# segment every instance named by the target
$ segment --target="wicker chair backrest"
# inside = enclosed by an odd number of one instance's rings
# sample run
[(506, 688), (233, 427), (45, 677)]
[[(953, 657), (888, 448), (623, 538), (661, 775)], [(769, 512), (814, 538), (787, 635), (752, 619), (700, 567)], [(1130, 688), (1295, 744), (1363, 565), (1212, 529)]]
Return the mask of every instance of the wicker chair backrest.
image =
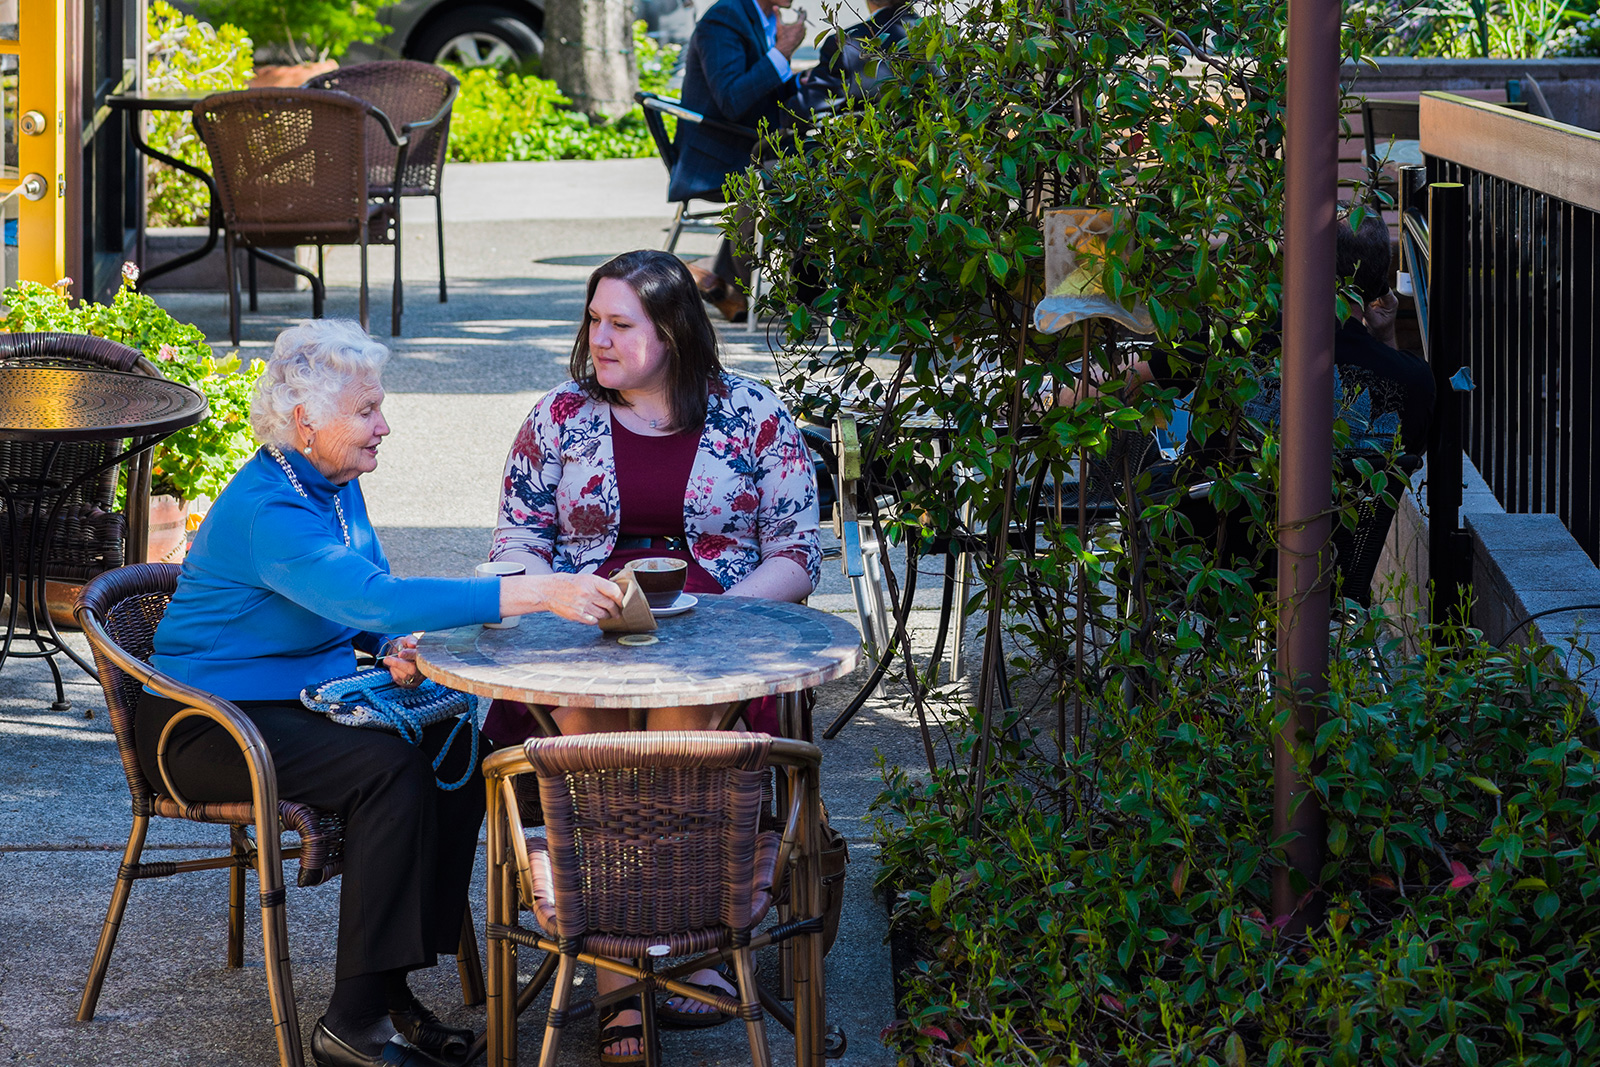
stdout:
[[(125, 515), (114, 510), (119, 468), (112, 467), (68, 492), (59, 512), (57, 525), (45, 554), (46, 575), (57, 580), (81, 581), (123, 564), (127, 527)], [(137, 349), (109, 340), (80, 333), (0, 333), (0, 366), (34, 366), (103, 369), (158, 375)], [(53, 443), (0, 441), (0, 478), (17, 485), (42, 476), (48, 463), (50, 480), (66, 485), (121, 451), (121, 442), (109, 441)], [(32, 512), (17, 515), (22, 545), (10, 544), (11, 524), (0, 521), (0, 549), (6, 558), (36, 550), (28, 537)]]
[(724, 927), (739, 931), (749, 924), (752, 879), (771, 738), (766, 735), (684, 731), (587, 735), (527, 741), (524, 752), (538, 777), (555, 892), (559, 937), (579, 937), (593, 933), (640, 936)]
[(270, 89), (225, 93), (208, 97), (193, 108), (193, 122), (208, 151), (225, 222), (231, 231), (253, 238), (300, 237), (302, 243), (346, 243), (355, 241), (368, 214), (366, 151), (367, 106), (361, 101), (342, 93), (304, 89)]
[[(155, 563), (129, 566), (100, 575), (85, 585), (78, 598), (79, 608), (93, 614), (117, 648), (145, 663), (153, 652), (153, 637), (177, 585), (181, 569), (180, 565)], [(94, 652), (113, 731), (136, 811), (142, 810), (154, 792), (138, 763), (134, 724), (142, 686), (141, 681), (124, 671), (95, 644)]]
[[(306, 88), (342, 91), (375, 107), (387, 116), (395, 129), (431, 119), (451, 100), (460, 83), (452, 74), (433, 64), (409, 60), (386, 60), (343, 67), (315, 77), (305, 83)], [(436, 195), (446, 157), (450, 116), (448, 111), (440, 122), (409, 145), (401, 189), (401, 195)], [(376, 195), (393, 187), (397, 154), (375, 119), (368, 117), (367, 156), (369, 191)]]

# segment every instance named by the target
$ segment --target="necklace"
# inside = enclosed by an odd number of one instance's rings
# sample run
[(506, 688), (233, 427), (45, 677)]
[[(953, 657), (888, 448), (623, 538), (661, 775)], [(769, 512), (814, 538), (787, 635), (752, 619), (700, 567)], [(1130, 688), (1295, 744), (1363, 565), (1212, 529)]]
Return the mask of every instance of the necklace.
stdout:
[[(280, 450), (275, 445), (268, 445), (266, 449), (282, 468), (286, 474), (291, 485), (302, 498), (308, 499), (307, 495), (290, 464)], [(343, 510), (337, 495), (333, 499), (334, 508), (342, 530), (344, 544), (348, 548), (352, 542)]]

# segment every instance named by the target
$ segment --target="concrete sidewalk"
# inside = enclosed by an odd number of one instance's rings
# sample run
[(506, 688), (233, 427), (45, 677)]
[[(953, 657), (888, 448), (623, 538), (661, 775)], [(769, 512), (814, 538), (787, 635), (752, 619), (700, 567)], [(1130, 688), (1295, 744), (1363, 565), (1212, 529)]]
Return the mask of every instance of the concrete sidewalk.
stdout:
[[(437, 303), (432, 225), (411, 225), (405, 245), (408, 305), (403, 338), (388, 338), (389, 250), (372, 253), (373, 334), (393, 347), (386, 409), (393, 428), (377, 471), (362, 481), (372, 514), (397, 574), (461, 574), (486, 553), (506, 448), (540, 393), (563, 381), (590, 269), (610, 255), (636, 247), (660, 247), (668, 217), (659, 160), (594, 164), (499, 164), (451, 169), (446, 181), (446, 236), (450, 257), (450, 301)], [(130, 823), (127, 791), (98, 686), (68, 663), (70, 712), (49, 711), (49, 674), (39, 662), (11, 660), (0, 671), (0, 733), (7, 745), (0, 767), (0, 1062), (59, 1065), (269, 1065), (276, 1062), (265, 993), (257, 912), (249, 918), (245, 968), (224, 967), (226, 877), (214, 871), (137, 884), (94, 1023), (78, 1024), (74, 1015)], [(867, 812), (881, 782), (875, 760), (920, 766), (921, 745), (906, 717), (873, 700), (836, 742), (823, 742), (825, 800), (851, 846), (845, 923), (828, 963), (830, 1017), (849, 1037), (848, 1065), (890, 1063), (876, 1036), (893, 1014), (884, 911), (870, 890), (876, 866)], [(307, 1035), (331, 991), (338, 888), (290, 889), (288, 910), (297, 999)], [(733, 1026), (665, 1037), (668, 1062), (747, 1063), (743, 1032)], [(310, 314), (309, 293), (264, 294), (260, 312), (244, 315), (244, 349), (259, 353), (283, 327)], [(483, 1027), (483, 1009), (464, 1009), (449, 961), (414, 981), (419, 995), (452, 1023)], [(153, 831), (146, 859), (178, 859), (226, 841), (223, 830), (163, 822)], [(226, 341), (226, 300), (223, 296), (175, 294), (161, 301), (218, 343)], [(759, 335), (726, 331), (726, 364), (744, 373), (769, 376), (774, 362)], [(355, 316), (354, 253), (342, 248), (330, 256), (330, 315)], [(854, 616), (853, 599), (832, 561), (813, 606)], [(820, 731), (863, 681), (861, 673), (823, 688), (817, 714)], [(571, 1027), (561, 1062), (596, 1063), (592, 1021)], [(536, 1058), (544, 1017), (537, 1007), (523, 1016), (522, 1063)], [(788, 1037), (772, 1025), (777, 1062), (790, 1055)], [(483, 919), (481, 856), (474, 888), (476, 916)], [(933, 603), (932, 581), (924, 580), (918, 603)]]

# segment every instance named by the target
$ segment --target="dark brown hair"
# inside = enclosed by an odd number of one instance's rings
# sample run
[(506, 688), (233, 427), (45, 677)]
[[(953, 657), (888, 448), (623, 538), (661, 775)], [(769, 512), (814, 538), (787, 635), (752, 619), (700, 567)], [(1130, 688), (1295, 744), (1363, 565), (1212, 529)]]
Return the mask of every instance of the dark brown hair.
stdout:
[(602, 387), (596, 379), (588, 341), (588, 310), (600, 281), (609, 278), (625, 282), (638, 297), (648, 319), (667, 348), (667, 390), (674, 431), (695, 430), (704, 424), (710, 383), (724, 373), (718, 357), (718, 340), (693, 277), (676, 255), (656, 250), (641, 250), (620, 254), (593, 271), (588, 283), (584, 311), (571, 356), (570, 373), (591, 398), (626, 407), (618, 391)]
[(1365, 205), (1359, 230), (1352, 227), (1350, 220), (1352, 205), (1340, 203), (1336, 219), (1336, 275), (1338, 279), (1353, 278), (1353, 284), (1364, 302), (1369, 303), (1388, 293), (1392, 250), (1389, 229), (1377, 207)]

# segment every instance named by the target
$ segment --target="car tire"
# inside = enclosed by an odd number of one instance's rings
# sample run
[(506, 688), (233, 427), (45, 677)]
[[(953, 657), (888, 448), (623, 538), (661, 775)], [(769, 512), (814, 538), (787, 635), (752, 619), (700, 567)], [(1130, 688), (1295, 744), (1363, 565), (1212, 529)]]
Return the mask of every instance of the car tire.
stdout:
[(427, 62), (451, 63), (466, 68), (520, 63), (543, 56), (543, 41), (537, 29), (529, 25), (524, 19), (501, 8), (488, 6), (470, 6), (448, 12), (429, 24), (409, 42), (406, 51), (407, 57)]

